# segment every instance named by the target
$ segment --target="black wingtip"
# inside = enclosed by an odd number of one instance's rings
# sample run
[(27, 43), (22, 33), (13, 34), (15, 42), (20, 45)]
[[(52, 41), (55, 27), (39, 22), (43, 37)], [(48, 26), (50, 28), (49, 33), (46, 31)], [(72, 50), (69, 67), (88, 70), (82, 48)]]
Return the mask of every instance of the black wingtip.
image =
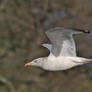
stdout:
[(89, 33), (87, 34), (91, 33), (90, 30), (84, 30), (84, 33)]
[(92, 32), (90, 30), (86, 30), (75, 28), (69, 28), (77, 31), (78, 31), (89, 34), (90, 33)]

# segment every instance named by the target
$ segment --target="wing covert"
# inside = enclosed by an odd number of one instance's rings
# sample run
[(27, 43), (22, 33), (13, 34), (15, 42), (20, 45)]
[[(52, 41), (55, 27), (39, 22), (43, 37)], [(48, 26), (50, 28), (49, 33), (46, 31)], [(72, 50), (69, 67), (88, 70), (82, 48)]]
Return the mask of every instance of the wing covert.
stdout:
[(51, 29), (46, 32), (47, 36), (51, 42), (52, 44), (51, 52), (54, 56), (58, 57), (56, 56), (76, 56), (76, 52), (75, 43), (71, 33), (72, 32), (67, 29), (63, 29), (65, 28), (58, 27), (58, 28)]

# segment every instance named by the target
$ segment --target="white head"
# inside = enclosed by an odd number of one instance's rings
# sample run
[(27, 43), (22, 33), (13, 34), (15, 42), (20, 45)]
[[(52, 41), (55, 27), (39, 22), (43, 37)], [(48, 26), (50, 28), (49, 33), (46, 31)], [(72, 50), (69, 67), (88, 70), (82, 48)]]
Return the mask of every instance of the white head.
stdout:
[(34, 59), (34, 60), (24, 65), (27, 67), (34, 66), (36, 66), (41, 67), (43, 64), (45, 60), (45, 58), (37, 58), (39, 59)]

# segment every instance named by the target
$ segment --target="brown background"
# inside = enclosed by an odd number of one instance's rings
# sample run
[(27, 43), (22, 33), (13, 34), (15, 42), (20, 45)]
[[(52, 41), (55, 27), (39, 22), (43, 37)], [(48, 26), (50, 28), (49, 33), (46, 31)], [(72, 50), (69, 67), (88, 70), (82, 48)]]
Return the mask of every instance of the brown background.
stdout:
[[(66, 71), (54, 72), (48, 72), (35, 67), (27, 68), (24, 67), (24, 64), (35, 58), (42, 56), (45, 56), (49, 54), (48, 50), (42, 47), (40, 47), (40, 44), (45, 42), (49, 42), (45, 34), (45, 31), (50, 28), (60, 26), (67, 27), (71, 27), (91, 30), (92, 28), (92, 1), (90, 0), (0, 0), (0, 92), (52, 92), (92, 92), (92, 65), (87, 65), (76, 67), (72, 69)], [(77, 50), (78, 56), (84, 56), (82, 57), (92, 58), (92, 34), (88, 35), (79, 35), (75, 36), (76, 41), (77, 45)]]

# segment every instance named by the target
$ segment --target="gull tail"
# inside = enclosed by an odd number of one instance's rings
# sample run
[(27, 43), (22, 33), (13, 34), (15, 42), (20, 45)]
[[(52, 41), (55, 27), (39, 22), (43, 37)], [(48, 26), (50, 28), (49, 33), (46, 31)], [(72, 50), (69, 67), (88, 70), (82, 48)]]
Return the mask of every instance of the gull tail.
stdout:
[(92, 63), (92, 59), (85, 59), (87, 60), (83, 63), (86, 64)]
[(90, 59), (79, 57), (75, 57), (77, 58), (72, 57), (73, 61), (77, 63), (85, 64), (92, 63), (92, 59)]

